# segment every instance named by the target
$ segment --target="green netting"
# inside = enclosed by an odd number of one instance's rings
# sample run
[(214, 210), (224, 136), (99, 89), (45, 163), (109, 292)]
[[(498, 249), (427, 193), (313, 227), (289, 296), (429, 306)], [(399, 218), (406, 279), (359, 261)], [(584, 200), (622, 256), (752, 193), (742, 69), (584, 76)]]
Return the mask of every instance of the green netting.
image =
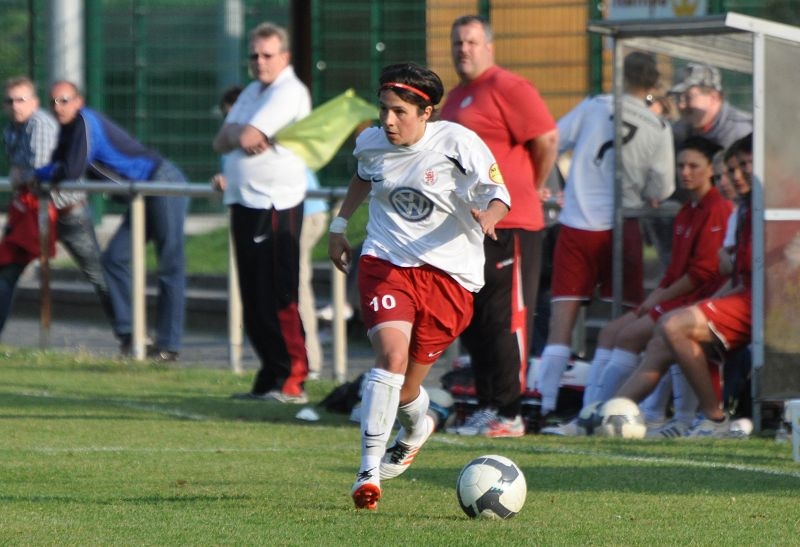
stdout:
[[(331, 1), (248, 0), (242, 2), (241, 33), (234, 43), (243, 54), (231, 62), (231, 40), (226, 40), (223, 26), (225, 10), (239, 3), (220, 0), (84, 0), (86, 48), (86, 92), (89, 103), (108, 114), (141, 140), (181, 166), (192, 181), (205, 182), (217, 169), (219, 161), (209, 145), (221, 121), (216, 107), (220, 92), (231, 83), (247, 81), (245, 57), (248, 30), (267, 19), (292, 28), (296, 70), (310, 85), (314, 104), (320, 104), (351, 87), (369, 102), (374, 100), (374, 85), (381, 66), (399, 61), (432, 62), (430, 47), (432, 37), (448, 36), (451, 18), (438, 17), (432, 6), (502, 13), (505, 21), (516, 19), (507, 14), (519, 9), (517, 20), (527, 20), (532, 10), (556, 9), (569, 4), (581, 6), (581, 2), (543, 2), (539, 0), (518, 0), (514, 2), (429, 2), (418, 0)], [(0, 0), (0, 77), (30, 73), (39, 84), (41, 97), (47, 96), (47, 50), (51, 0)], [(800, 21), (800, 0), (727, 0), (708, 3), (715, 10), (733, 9), (752, 15), (787, 22)], [(320, 175), (323, 185), (346, 185), (355, 167), (350, 152), (353, 143), (349, 140)], [(553, 89), (553, 96), (580, 96), (588, 92), (589, 68), (598, 61), (591, 58), (586, 65), (587, 77), (578, 84), (540, 82)], [(527, 70), (526, 54), (519, 59), (503, 59), (502, 64), (513, 70)], [(194, 200), (194, 209), (222, 209), (218, 201)], [(522, 28), (504, 30), (523, 36), (534, 33)], [(0, 157), (0, 172), (7, 172), (6, 157)], [(735, 102), (746, 103), (749, 99), (744, 92)], [(553, 67), (553, 78), (558, 78), (558, 67)], [(575, 22), (579, 31), (585, 23)]]

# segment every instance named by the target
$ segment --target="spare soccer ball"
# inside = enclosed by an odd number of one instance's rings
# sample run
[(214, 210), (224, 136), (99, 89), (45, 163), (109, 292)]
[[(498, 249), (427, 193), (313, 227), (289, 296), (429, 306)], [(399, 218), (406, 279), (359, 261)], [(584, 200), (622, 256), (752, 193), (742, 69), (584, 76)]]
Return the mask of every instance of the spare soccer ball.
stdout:
[(577, 419), (577, 423), (578, 433), (581, 435), (593, 435), (598, 427), (600, 426), (602, 417), (600, 412), (603, 402), (601, 401), (596, 401), (582, 408)]
[(640, 439), (645, 437), (646, 429), (645, 420), (637, 404), (633, 401), (629, 399), (620, 397), (610, 399), (603, 404), (600, 411), (601, 417), (600, 424), (595, 433), (602, 436)]
[(457, 497), (462, 510), (471, 518), (479, 517), (497, 519), (507, 519), (516, 515), (523, 507), (527, 492), (525, 477), (517, 465), (509, 459), (498, 455), (485, 455), (474, 459), (463, 468), (457, 480)]

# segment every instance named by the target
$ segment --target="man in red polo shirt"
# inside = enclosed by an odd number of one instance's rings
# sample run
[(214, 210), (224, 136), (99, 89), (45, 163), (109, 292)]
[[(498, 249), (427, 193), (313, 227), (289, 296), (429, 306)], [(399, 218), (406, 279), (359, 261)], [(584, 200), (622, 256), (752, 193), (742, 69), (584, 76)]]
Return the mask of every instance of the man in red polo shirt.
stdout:
[(476, 132), (492, 151), (502, 172), (512, 200), (511, 212), (496, 225), (497, 240), (485, 238), (485, 285), (475, 296), (473, 320), (460, 339), (470, 354), (480, 408), (457, 431), (463, 435), (485, 435), (491, 437), (518, 437), (525, 433), (520, 408), (532, 332), (541, 266), (542, 244), (545, 226), (539, 193), (552, 169), (557, 153), (558, 135), (554, 119), (535, 87), (522, 77), (495, 65), (492, 28), (485, 18), (468, 14), (455, 20), (451, 32), (453, 62), (460, 81), (449, 93), (441, 112), (441, 119), (457, 122)]

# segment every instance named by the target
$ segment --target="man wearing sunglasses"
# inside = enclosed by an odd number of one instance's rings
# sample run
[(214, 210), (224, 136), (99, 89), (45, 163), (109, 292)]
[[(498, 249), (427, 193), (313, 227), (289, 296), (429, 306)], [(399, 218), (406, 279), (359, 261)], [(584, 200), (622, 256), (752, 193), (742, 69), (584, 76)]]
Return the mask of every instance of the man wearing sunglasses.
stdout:
[(279, 130), (307, 116), (311, 109), (310, 93), (295, 74), (291, 64), (289, 35), (283, 27), (265, 21), (250, 32), (249, 68), (253, 79), (240, 94), (213, 142), (214, 151), (225, 155), (224, 172), (227, 183), (224, 193), (224, 202), (231, 210), (231, 231), (234, 242), (243, 310), (244, 328), (262, 364), (250, 391), (233, 395), (238, 398), (304, 405), (307, 400), (304, 384), (308, 374), (308, 361), (305, 345), (305, 337), (298, 308), (300, 236), (307, 185), (306, 166), (301, 158), (271, 139)]
[[(10, 210), (6, 236), (0, 246), (0, 331), (8, 317), (16, 284), (27, 264), (39, 256), (39, 233), (36, 218), (38, 207), (37, 199), (27, 186), (34, 181), (33, 170), (48, 164), (57, 143), (60, 128), (53, 116), (41, 109), (34, 82), (27, 77), (17, 76), (6, 80), (4, 106), (10, 120), (4, 131), (5, 146), (10, 165), (10, 181), (16, 190)], [(84, 192), (61, 191), (56, 188), (51, 191), (52, 206), (51, 217), (57, 220), (51, 226), (51, 239), (57, 236), (93, 286), (110, 321), (114, 318), (107, 285), (100, 261), (100, 252)]]
[[(50, 92), (54, 114), (60, 126), (59, 140), (50, 164), (35, 170), (37, 180), (55, 182), (85, 178), (121, 183), (136, 181), (185, 182), (186, 178), (174, 164), (136, 140), (118, 125), (102, 114), (86, 106), (82, 95), (76, 84), (68, 81), (59, 81), (52, 84)], [(147, 348), (147, 357), (155, 361), (176, 361), (181, 347), (185, 310), (184, 223), (189, 201), (186, 196), (145, 196), (146, 238), (154, 242), (158, 264), (157, 274), (158, 292), (155, 344)], [(130, 352), (132, 315), (131, 306), (131, 262), (130, 214), (128, 210), (102, 256), (102, 263), (108, 284), (114, 315), (114, 331), (123, 354)]]

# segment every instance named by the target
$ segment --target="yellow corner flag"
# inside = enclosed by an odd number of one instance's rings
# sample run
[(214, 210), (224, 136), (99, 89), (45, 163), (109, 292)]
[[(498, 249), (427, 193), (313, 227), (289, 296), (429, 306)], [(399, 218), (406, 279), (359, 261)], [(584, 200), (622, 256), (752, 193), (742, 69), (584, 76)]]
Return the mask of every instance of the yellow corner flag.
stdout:
[(347, 138), (361, 122), (376, 119), (378, 115), (378, 109), (356, 95), (352, 88), (317, 107), (306, 117), (280, 130), (274, 137), (276, 142), (289, 149), (303, 159), (308, 167), (314, 171), (321, 169), (330, 161)]

